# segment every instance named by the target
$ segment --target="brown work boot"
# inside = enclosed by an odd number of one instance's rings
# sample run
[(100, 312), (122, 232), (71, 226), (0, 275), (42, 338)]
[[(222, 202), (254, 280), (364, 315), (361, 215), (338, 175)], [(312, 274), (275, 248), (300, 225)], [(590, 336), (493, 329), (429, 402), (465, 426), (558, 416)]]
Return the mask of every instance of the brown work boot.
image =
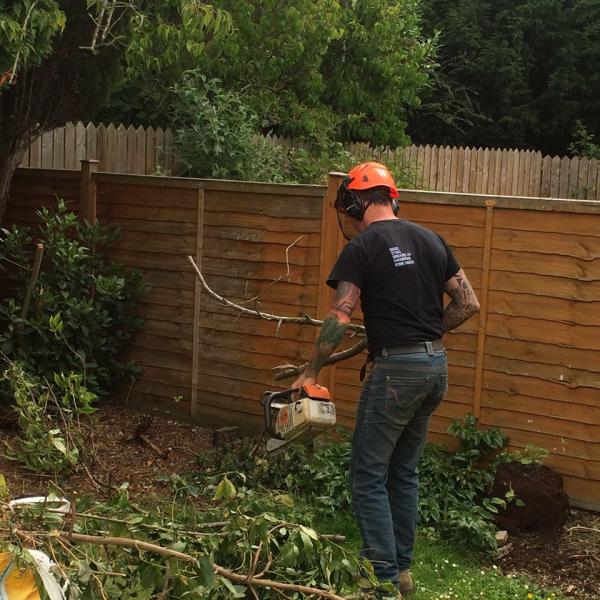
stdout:
[(414, 591), (414, 585), (410, 569), (406, 569), (406, 570), (399, 572), (399, 585), (402, 596), (410, 596)]

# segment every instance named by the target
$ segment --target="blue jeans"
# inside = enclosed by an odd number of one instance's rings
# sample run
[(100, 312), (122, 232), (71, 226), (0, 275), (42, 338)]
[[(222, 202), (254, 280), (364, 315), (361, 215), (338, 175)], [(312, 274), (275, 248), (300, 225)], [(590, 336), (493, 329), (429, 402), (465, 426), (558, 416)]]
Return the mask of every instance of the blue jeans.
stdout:
[(429, 355), (425, 352), (376, 358), (362, 391), (356, 418), (356, 426), (353, 439), (350, 479), (354, 508), (363, 539), (362, 555), (371, 561), (378, 579), (399, 585), (398, 573), (411, 565), (418, 506), (418, 482), (417, 467), (426, 437), (430, 416), (442, 401), (448, 386), (446, 353), (442, 350)]

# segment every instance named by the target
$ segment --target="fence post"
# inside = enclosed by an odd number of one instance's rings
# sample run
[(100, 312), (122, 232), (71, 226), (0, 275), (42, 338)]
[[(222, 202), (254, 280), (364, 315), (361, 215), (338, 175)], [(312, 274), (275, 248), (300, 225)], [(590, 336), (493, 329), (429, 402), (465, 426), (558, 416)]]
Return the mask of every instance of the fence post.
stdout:
[(92, 224), (96, 222), (96, 183), (93, 176), (98, 170), (99, 161), (95, 159), (85, 159), (81, 161), (80, 182), (79, 207), (79, 213), (80, 217)]
[(491, 258), (494, 212), (495, 200), (486, 200), (485, 232), (483, 254), (482, 274), (480, 300), (480, 307), (478, 331), (474, 393), (473, 408), (473, 414), (479, 422), (481, 415), (481, 401), (483, 385), (483, 380), (486, 338), (487, 332), (487, 311), (489, 284), (491, 265)]
[[(333, 206), (339, 186), (346, 174), (333, 172), (329, 174), (327, 192), (323, 202), (321, 232), (321, 246), (318, 288), (317, 317), (323, 319), (327, 314), (333, 299), (333, 290), (328, 287), (325, 282), (335, 262), (337, 256), (344, 243), (338, 224), (336, 210)], [(322, 380), (334, 398), (334, 392), (336, 376), (336, 364), (323, 369)]]
[[(195, 286), (194, 291), (193, 335), (192, 364), (191, 390), (190, 401), (190, 410), (192, 418), (197, 417), (199, 412), (198, 394), (199, 372), (200, 321), (202, 286), (198, 278), (194, 275)], [(203, 250), (204, 216), (205, 190), (199, 187), (197, 199), (197, 220), (196, 243), (196, 250), (195, 261), (201, 271), (202, 268)]]

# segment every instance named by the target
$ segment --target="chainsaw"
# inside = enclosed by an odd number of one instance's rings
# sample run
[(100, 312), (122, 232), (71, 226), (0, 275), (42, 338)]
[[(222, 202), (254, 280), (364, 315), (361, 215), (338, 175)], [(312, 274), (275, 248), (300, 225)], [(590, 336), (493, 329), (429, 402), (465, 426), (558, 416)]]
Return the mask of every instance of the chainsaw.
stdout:
[(273, 452), (280, 449), (292, 441), (301, 442), (307, 442), (317, 435), (333, 428), (336, 423), (336, 413), (334, 403), (330, 401), (330, 394), (326, 388), (316, 384), (310, 384), (298, 389), (292, 389), (276, 392), (265, 392), (261, 400), (264, 409), (265, 425), (265, 431), (271, 436), (266, 445), (267, 452)]

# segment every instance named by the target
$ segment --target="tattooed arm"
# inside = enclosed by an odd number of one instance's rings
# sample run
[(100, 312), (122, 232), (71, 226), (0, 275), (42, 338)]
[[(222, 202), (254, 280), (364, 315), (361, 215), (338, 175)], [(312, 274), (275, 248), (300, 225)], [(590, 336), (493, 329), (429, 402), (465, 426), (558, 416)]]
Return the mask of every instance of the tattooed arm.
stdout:
[(327, 360), (342, 340), (350, 322), (351, 314), (360, 296), (360, 289), (354, 284), (344, 281), (339, 281), (336, 290), (334, 300), (327, 317), (321, 327), (308, 364), (304, 372), (291, 387), (298, 388), (304, 383), (314, 383), (319, 372)]
[(445, 291), (451, 296), (451, 302), (447, 304), (444, 310), (443, 321), (444, 330), (448, 331), (456, 328), (480, 310), (479, 302), (462, 268), (456, 275), (446, 282), (445, 287)]

